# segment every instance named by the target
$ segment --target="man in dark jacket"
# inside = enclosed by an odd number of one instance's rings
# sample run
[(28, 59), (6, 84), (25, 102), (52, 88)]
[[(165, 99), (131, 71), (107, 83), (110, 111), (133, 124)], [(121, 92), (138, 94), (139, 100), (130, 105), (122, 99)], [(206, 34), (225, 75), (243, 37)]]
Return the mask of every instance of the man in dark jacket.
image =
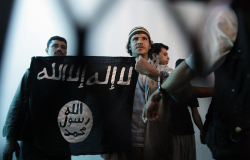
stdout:
[[(20, 123), (21, 114), (22, 108), (22, 106), (25, 100), (24, 93), (27, 86), (27, 80), (30, 72), (28, 68), (22, 79), (18, 87), (14, 97), (10, 106), (3, 130), (3, 137), (6, 137), (6, 143), (4, 148), (3, 157), (4, 160), (12, 160), (12, 156), (15, 151), (15, 153), (17, 158), (19, 158), (22, 160), (30, 160), (37, 159), (35, 160), (44, 159), (57, 159), (70, 160), (72, 156), (59, 156), (47, 155), (43, 154), (40, 150), (30, 144), (26, 142), (20, 142), (20, 146), (19, 148), (19, 144), (16, 139)], [(47, 43), (47, 47), (45, 50), (49, 57), (50, 56), (66, 56), (67, 54), (67, 40), (62, 37), (58, 36), (54, 36), (49, 39)]]

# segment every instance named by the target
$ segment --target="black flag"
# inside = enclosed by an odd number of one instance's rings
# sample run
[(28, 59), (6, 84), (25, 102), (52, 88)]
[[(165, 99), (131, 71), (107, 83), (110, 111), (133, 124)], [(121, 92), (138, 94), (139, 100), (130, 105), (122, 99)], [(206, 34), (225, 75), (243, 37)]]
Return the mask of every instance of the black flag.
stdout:
[(21, 133), (20, 140), (29, 142), (47, 154), (64, 155), (75, 155), (98, 154), (112, 152), (127, 151), (131, 149), (131, 123), (134, 93), (138, 75), (134, 68), (135, 64), (135, 57), (68, 57), (37, 57), (32, 59), (29, 81), (30, 91), (28, 107)]

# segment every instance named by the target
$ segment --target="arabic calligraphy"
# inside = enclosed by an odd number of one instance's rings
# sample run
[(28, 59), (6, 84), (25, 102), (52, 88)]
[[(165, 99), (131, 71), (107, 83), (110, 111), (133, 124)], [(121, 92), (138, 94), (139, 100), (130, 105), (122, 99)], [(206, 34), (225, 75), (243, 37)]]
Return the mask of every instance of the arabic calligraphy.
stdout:
[(76, 73), (76, 77), (74, 78), (72, 78), (72, 74), (74, 67), (74, 65), (73, 65), (70, 67), (69, 76), (67, 79), (67, 81), (78, 81), (79, 79), (79, 74), (81, 66), (79, 66)]
[[(88, 79), (86, 84), (88, 85), (99, 84), (107, 84), (109, 79), (110, 72), (111, 68), (111, 66), (108, 66), (106, 77), (106, 78), (104, 82), (99, 82), (98, 79), (98, 72), (94, 73), (96, 74), (94, 75)], [(91, 83), (92, 78), (93, 79), (95, 79), (94, 82)]]
[(78, 88), (83, 88), (83, 86), (84, 78), (87, 66), (88, 65), (85, 65), (82, 72), (81, 78), (81, 82)]
[(132, 74), (133, 67), (130, 67), (129, 71), (128, 80), (125, 82), (123, 81), (125, 69), (125, 67), (123, 67), (121, 72), (119, 82), (118, 80), (117, 84), (124, 85), (129, 85), (130, 83), (131, 78)]
[(79, 135), (84, 135), (85, 133), (83, 131), (87, 130), (86, 129), (84, 126), (80, 131), (82, 131), (82, 132), (83, 133), (72, 132), (74, 133), (69, 132), (66, 128), (65, 130), (69, 133), (63, 134), (66, 136), (74, 135), (72, 136), (77, 137)]
[(111, 80), (111, 88), (109, 90), (115, 89), (114, 88), (114, 83), (117, 69), (117, 67), (114, 67)]
[(74, 121), (73, 122), (72, 118), (69, 118), (69, 125), (70, 127), (71, 123), (82, 123), (84, 119), (83, 117), (81, 122), (80, 118), (79, 117), (77, 122), (76, 117)]
[[(65, 115), (65, 120), (63, 126), (60, 121), (60, 126), (63, 127), (65, 127), (67, 122), (68, 116), (66, 115), (73, 114), (77, 115), (79, 114), (79, 110), (80, 110), (80, 114), (82, 114), (82, 104), (80, 104), (80, 107), (78, 103), (75, 111), (75, 104), (73, 104), (72, 111), (69, 110), (69, 107), (67, 107), (67, 109), (65, 113), (66, 117)], [(68, 123), (69, 127), (72, 123), (83, 123), (84, 119), (83, 117), (81, 121), (79, 117), (77, 121), (76, 119), (77, 119), (76, 117), (74, 121), (72, 118), (69, 118)]]
[[(72, 108), (72, 112), (69, 111), (69, 108), (67, 107), (67, 109), (65, 113), (65, 115), (68, 115), (70, 112), (71, 114), (78, 114), (79, 104), (77, 104), (76, 110), (75, 110), (75, 104), (74, 103)], [(82, 114), (82, 104), (80, 104), (80, 114)], [(74, 111), (75, 110), (75, 111)]]
[[(93, 122), (92, 113), (86, 104), (83, 103), (77, 100), (75, 100), (69, 102), (63, 106), (59, 113), (58, 118), (58, 125), (64, 138), (68, 141), (74, 143), (81, 141), (87, 137), (93, 125)], [(74, 137), (74, 139), (73, 139), (69, 137)]]
[[(81, 75), (80, 73), (82, 67), (81, 66), (75, 67), (75, 65), (74, 64), (70, 66), (68, 77), (66, 79), (66, 71), (68, 67), (68, 64), (62, 65), (64, 64), (60, 64), (58, 68), (58, 72), (59, 74), (56, 78), (56, 72), (57, 68), (55, 67), (56, 65), (56, 63), (52, 63), (52, 75), (50, 76), (48, 75), (47, 68), (45, 68), (37, 74), (37, 79), (40, 80), (46, 79), (55, 80), (69, 81), (76, 82), (80, 81), (80, 86), (79, 84), (78, 88), (83, 88), (84, 86), (85, 75), (87, 67), (87, 65), (84, 65)], [(109, 83), (111, 70), (112, 72), (111, 81), (111, 86), (109, 90), (111, 90), (115, 88), (115, 83), (117, 71), (117, 66), (115, 66), (113, 67), (113, 71), (111, 66), (108, 66), (107, 69), (105, 79), (104, 81), (100, 81), (99, 78), (99, 73), (97, 72), (94, 73), (94, 75), (89, 77), (86, 82), (86, 85), (92, 85), (96, 84), (101, 85), (107, 84)], [(127, 81), (124, 81), (124, 76), (126, 68), (124, 66), (121, 70), (120, 74), (120, 78), (118, 82), (116, 83), (119, 85), (130, 85), (130, 81), (132, 76), (133, 67), (130, 67), (129, 70)], [(74, 68), (78, 68), (76, 70), (75, 77), (73, 77), (73, 74)]]

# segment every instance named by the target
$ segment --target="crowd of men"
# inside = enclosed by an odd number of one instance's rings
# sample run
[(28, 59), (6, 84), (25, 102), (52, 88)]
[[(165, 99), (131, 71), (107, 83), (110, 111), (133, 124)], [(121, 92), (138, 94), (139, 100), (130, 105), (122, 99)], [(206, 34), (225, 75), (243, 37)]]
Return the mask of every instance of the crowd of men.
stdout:
[[(250, 146), (249, 129), (249, 118), (245, 115), (249, 114), (249, 100), (247, 97), (249, 93), (249, 52), (249, 27), (247, 17), (249, 13), (243, 3), (237, 3), (236, 1), (230, 5), (218, 6), (208, 19), (208, 23), (204, 28), (202, 38), (200, 39), (200, 47), (185, 60), (178, 60), (176, 63), (176, 70), (171, 69), (168, 65), (170, 58), (167, 45), (160, 43), (153, 44), (150, 33), (146, 28), (139, 26), (132, 29), (128, 35), (127, 52), (136, 59), (135, 69), (139, 73), (134, 96), (131, 128), (132, 150), (128, 152), (112, 152), (101, 155), (104, 159), (111, 160), (150, 160), (155, 159), (192, 160), (196, 160), (196, 151), (193, 124), (187, 107), (190, 107), (193, 120), (201, 133), (201, 143), (208, 145), (215, 159), (248, 159)], [(22, 104), (25, 100), (24, 93), (29, 72), (28, 68), (22, 79), (11, 104), (3, 130), (3, 136), (6, 137), (6, 143), (4, 151), (4, 160), (12, 159), (12, 155), (15, 151), (17, 157), (27, 160), (32, 159), (71, 159), (71, 156), (63, 156), (47, 155), (43, 153), (38, 149), (30, 144), (23, 142), (19, 145), (15, 138), (15, 134), (18, 128)], [(199, 89), (192, 87), (189, 81), (199, 74), (204, 77), (215, 71), (215, 90), (212, 104), (208, 113), (213, 117), (213, 122), (208, 123), (209, 129), (203, 125), (201, 118), (197, 109), (199, 105), (197, 98), (200, 93), (194, 94)], [(50, 56), (67, 56), (67, 42), (63, 37), (55, 36), (50, 38), (47, 44), (46, 53)], [(166, 98), (163, 104), (161, 101), (162, 98)], [(237, 117), (233, 116), (237, 113)]]

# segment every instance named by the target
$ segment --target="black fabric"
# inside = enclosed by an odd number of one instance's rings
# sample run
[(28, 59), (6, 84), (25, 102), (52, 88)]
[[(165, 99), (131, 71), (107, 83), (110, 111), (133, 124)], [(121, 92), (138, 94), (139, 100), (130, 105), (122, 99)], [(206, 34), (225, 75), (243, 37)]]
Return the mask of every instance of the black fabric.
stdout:
[[(233, 47), (227, 57), (225, 61), (215, 72), (215, 95), (214, 116), (213, 125), (210, 126), (209, 131), (207, 138), (207, 144), (213, 154), (213, 158), (218, 159), (250, 159), (249, 150), (250, 146), (249, 141), (249, 135), (245, 132), (250, 126), (250, 80), (250, 53), (249, 42), (250, 35), (248, 23), (250, 14), (248, 9), (243, 5), (233, 3), (232, 7), (236, 14), (238, 22), (238, 32), (236, 40)], [(239, 127), (244, 130), (239, 134), (235, 132), (235, 127)], [(235, 137), (233, 138), (239, 142), (234, 142), (230, 137)]]
[(64, 156), (60, 155), (47, 155), (42, 152), (34, 146), (30, 145), (29, 143), (21, 142), (20, 143), (20, 155), (18, 159), (19, 160), (71, 160), (71, 155)]
[[(138, 74), (134, 69), (135, 61), (134, 57), (68, 57), (37, 57), (33, 59), (30, 71), (32, 71), (31, 92), (28, 111), (25, 120), (20, 139), (33, 145), (46, 154), (53, 155), (75, 155), (98, 154), (114, 151), (126, 151), (131, 150), (131, 124), (133, 100)], [(77, 141), (76, 139), (86, 134), (90, 131), (89, 135), (82, 141)], [(73, 127), (78, 125), (83, 125), (83, 128)], [(92, 118), (90, 112), (85, 108), (89, 108), (92, 114)], [(93, 124), (91, 129), (91, 122)]]
[[(24, 89), (24, 93), (20, 93), (23, 94), (23, 99), (21, 103), (23, 103), (22, 105), (22, 109), (20, 119), (18, 130), (15, 136), (15, 139), (20, 139), (25, 121), (27, 113), (28, 113), (30, 96), (31, 96), (32, 79), (34, 70), (33, 66), (31, 69), (29, 68), (26, 73), (27, 74), (27, 78), (23, 80), (25, 85)], [(31, 64), (32, 67), (34, 64), (34, 57), (32, 57)]]
[(199, 107), (199, 105), (198, 101), (196, 97), (192, 97), (185, 101), (179, 103), (173, 100), (171, 100), (170, 111), (171, 109), (171, 119), (170, 132), (175, 135), (183, 135), (194, 134), (193, 124), (191, 118), (190, 113), (188, 109), (188, 105), (191, 108)]

